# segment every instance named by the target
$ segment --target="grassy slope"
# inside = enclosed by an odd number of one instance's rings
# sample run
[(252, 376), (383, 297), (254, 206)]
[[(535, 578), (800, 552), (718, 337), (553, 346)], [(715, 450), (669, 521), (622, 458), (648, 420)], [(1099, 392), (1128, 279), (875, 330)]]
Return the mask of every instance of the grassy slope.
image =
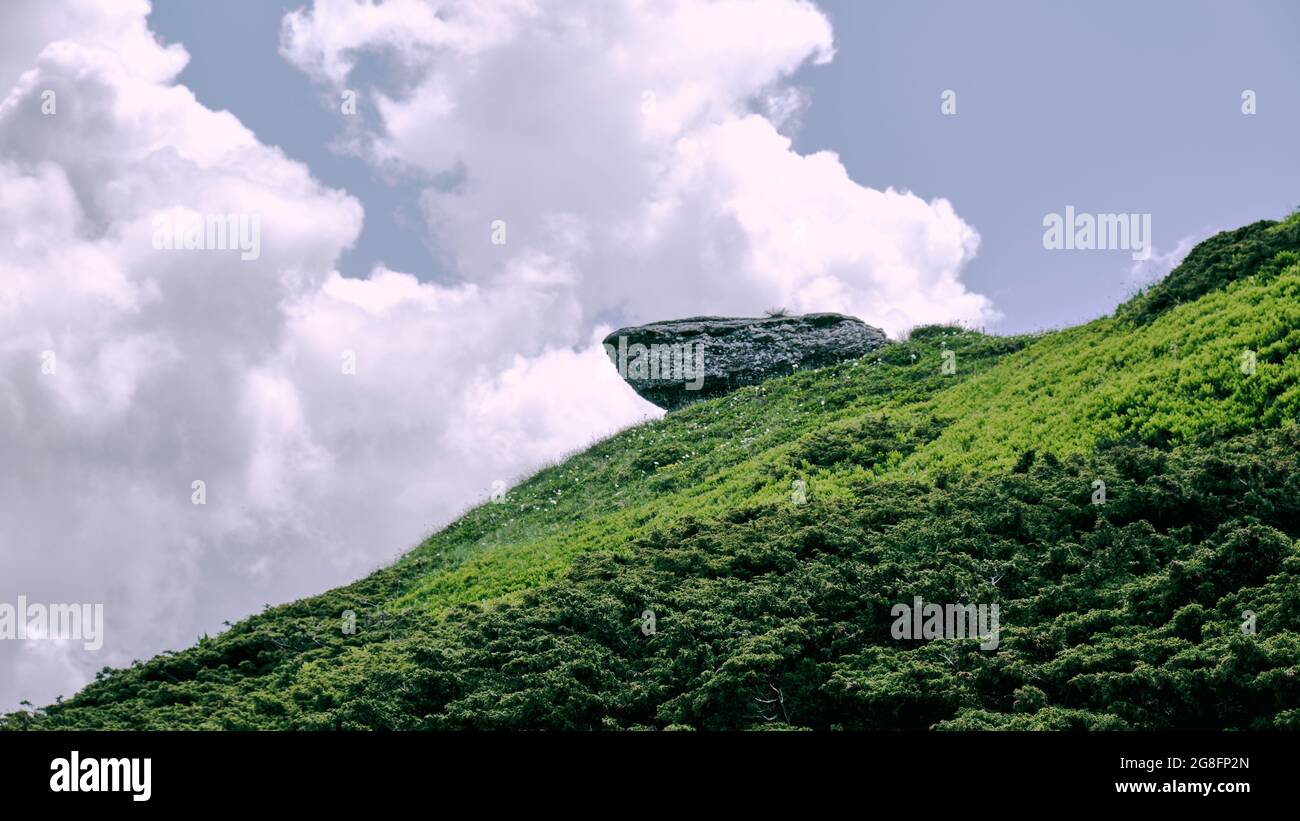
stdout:
[[(35, 723), (47, 726), (338, 726), (343, 693), (383, 682), (386, 667), (406, 671), (411, 637), (444, 631), (447, 614), (474, 613), (482, 603), (511, 604), (564, 575), (584, 553), (634, 561), (638, 547), (688, 523), (789, 504), (792, 481), (804, 481), (813, 506), (850, 504), (870, 483), (930, 480), (1009, 468), (1030, 449), (1062, 455), (1085, 454), (1102, 440), (1128, 438), (1159, 447), (1279, 425), (1300, 412), (1299, 358), (1291, 356), (1300, 345), (1300, 267), (1259, 266), (1254, 245), (1243, 253), (1256, 275), (1219, 276), (1230, 284), (1216, 292), (1188, 283), (1206, 268), (1171, 277), (1168, 287), (1201, 298), (1154, 313), (1144, 306), (1170, 300), (1158, 289), (1139, 298), (1113, 317), (1036, 338), (999, 338), (943, 327), (918, 329), (910, 339), (857, 362), (769, 382), (624, 432), (522, 483), (502, 502), (475, 509), (392, 566), (344, 588), (267, 611), (185, 651), (107, 673), (70, 702), (52, 706)], [(395, 714), (348, 719), (355, 726), (404, 726)], [(338, 616), (348, 608), (358, 613), (358, 633), (342, 635)], [(1294, 232), (1296, 219), (1251, 235), (1273, 243), (1280, 228)], [(956, 351), (957, 374), (941, 374), (941, 352)], [(1241, 352), (1256, 350), (1257, 372), (1241, 373)], [(1225, 268), (1223, 251), (1213, 263)]]
[[(939, 485), (890, 478), (865, 480), (843, 499), (751, 505), (705, 519), (688, 518), (638, 539), (627, 552), (580, 555), (566, 580), (526, 593), (518, 604), (453, 610), (443, 623), (308, 665), (266, 703), (264, 720), (305, 727), (419, 729), (796, 728), (1300, 728), (1300, 490), (1299, 431), (1294, 427), (1168, 451), (1127, 443), (1063, 461), (1045, 455), (1007, 475), (965, 477)], [(892, 605), (918, 595), (930, 602), (992, 602), (1002, 607), (1000, 642), (994, 653), (977, 649), (978, 640), (913, 642), (891, 640)], [(1106, 505), (1090, 504), (1090, 479), (1104, 476), (1112, 494)], [(646, 608), (655, 613), (657, 630), (647, 636), (641, 629)], [(1250, 612), (1256, 632), (1246, 636), (1241, 625)]]

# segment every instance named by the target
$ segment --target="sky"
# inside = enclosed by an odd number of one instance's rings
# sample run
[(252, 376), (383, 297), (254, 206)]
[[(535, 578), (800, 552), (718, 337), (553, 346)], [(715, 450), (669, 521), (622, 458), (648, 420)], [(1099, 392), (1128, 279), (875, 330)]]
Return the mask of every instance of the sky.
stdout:
[[(834, 151), (854, 181), (879, 189), (907, 189), (926, 199), (945, 197), (981, 235), (979, 254), (963, 269), (962, 280), (992, 300), (1001, 316), (986, 323), (990, 332), (1013, 333), (1069, 326), (1106, 314), (1138, 288), (1166, 273), (1190, 245), (1220, 230), (1283, 215), (1300, 206), (1300, 154), (1292, 150), (1300, 122), (1300, 54), (1292, 46), (1300, 15), (1295, 3), (1113, 2), (1079, 5), (1005, 0), (995, 7), (958, 1), (822, 0), (816, 4), (832, 22), (837, 54), (831, 62), (803, 66), (792, 78), (809, 98), (793, 143), (798, 152)], [(322, 106), (311, 80), (278, 56), (278, 20), (301, 0), (232, 0), (227, 4), (159, 3), (149, 22), (167, 40), (184, 43), (194, 56), (180, 78), (210, 107), (231, 110), (263, 140), (308, 163), (316, 177), (352, 192), (368, 205), (364, 233), (340, 263), (344, 274), (363, 277), (377, 261), (431, 280), (449, 275), (432, 257), (415, 212), (416, 186), (382, 182), (367, 164), (329, 149), (341, 132), (338, 119)], [(1063, 255), (1042, 248), (1043, 215), (1063, 212), (1066, 205), (1096, 213), (1152, 213), (1156, 258), (1138, 267), (1123, 250)], [(1256, 91), (1257, 114), (1241, 114), (1241, 93)], [(941, 114), (941, 93), (956, 92), (956, 115)]]
[[(851, 313), (898, 336), (919, 323), (954, 321), (1000, 333), (1068, 326), (1106, 313), (1213, 231), (1287, 214), (1300, 204), (1294, 134), (1300, 133), (1300, 59), (1292, 45), (1300, 12), (1292, 3), (992, 4), (761, 0), (472, 0), (158, 1), (10, 0), (0, 41), (0, 465), (0, 602), (102, 603), (103, 647), (68, 639), (0, 640), (0, 710), (71, 694), (101, 669), (183, 646), (259, 609), (345, 583), (385, 564), (493, 490), (614, 431), (661, 414), (618, 380), (597, 342), (620, 325), (702, 314), (755, 315), (767, 307)], [(1044, 247), (1044, 218), (1067, 210), (1149, 218), (1152, 249), (1054, 250)], [(167, 248), (159, 216), (232, 215), (259, 240), (239, 248)]]

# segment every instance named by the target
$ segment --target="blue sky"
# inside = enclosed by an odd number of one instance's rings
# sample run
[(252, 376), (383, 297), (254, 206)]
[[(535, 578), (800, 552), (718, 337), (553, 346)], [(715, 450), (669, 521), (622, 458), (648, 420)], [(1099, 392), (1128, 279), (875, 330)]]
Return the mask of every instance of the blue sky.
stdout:
[[(340, 264), (345, 275), (366, 276), (378, 261), (392, 268), (431, 277), (439, 275), (414, 205), (420, 186), (400, 180), (385, 180), (361, 159), (331, 149), (332, 142), (342, 135), (336, 100), (279, 55), (280, 21), (286, 13), (303, 5), (295, 0), (224, 0), (220, 3), (198, 3), (163, 0), (155, 2), (149, 25), (164, 40), (183, 44), (192, 58), (180, 78), (208, 108), (231, 111), (265, 143), (279, 146), (291, 157), (308, 164), (313, 174), (327, 185), (344, 189), (363, 202), (367, 210), (364, 231), (355, 248), (346, 254)], [(358, 103), (361, 116), (369, 114), (364, 98)]]
[[(968, 287), (991, 298), (1005, 318), (988, 329), (1007, 333), (1072, 325), (1108, 312), (1147, 279), (1165, 271), (1156, 259), (1136, 272), (1126, 251), (1062, 254), (1042, 248), (1042, 217), (1071, 205), (1088, 212), (1151, 213), (1156, 253), (1172, 253), (1181, 242), (1300, 208), (1300, 53), (1293, 40), (1300, 27), (1300, 6), (1282, 1), (1232, 4), (1193, 2), (997, 3), (819, 0), (834, 26), (836, 54), (831, 64), (805, 66), (795, 79), (812, 94), (794, 145), (801, 152), (836, 151), (855, 181), (876, 188), (906, 188), (925, 198), (944, 197), (982, 236), (978, 256), (963, 271)], [(228, 0), (219, 4), (158, 0), (149, 23), (166, 41), (183, 43), (193, 58), (180, 78), (207, 107), (231, 110), (264, 141), (307, 163), (319, 180), (355, 195), (367, 207), (364, 233), (340, 263), (344, 274), (364, 277), (377, 262), (429, 279), (446, 278), (424, 232), (416, 204), (421, 185), (407, 180), (384, 180), (367, 162), (329, 149), (342, 132), (332, 98), (278, 54), (280, 19), (302, 3), (289, 0)], [(1257, 94), (1257, 114), (1241, 114), (1241, 93), (1248, 88)], [(957, 115), (940, 113), (940, 94), (956, 91)], [(363, 75), (383, 85), (382, 71), (367, 66)]]
[[(1067, 255), (1042, 249), (1042, 215), (1061, 212), (1068, 203), (1088, 212), (1151, 212), (1157, 251), (1169, 251), (1182, 239), (1286, 214), (1300, 205), (1300, 53), (1293, 38), (1300, 29), (1300, 7), (1293, 3), (1119, 2), (1064, 3), (860, 2), (829, 0), (823, 3), (835, 26), (838, 53), (833, 63), (803, 73), (815, 95), (800, 142), (802, 150), (837, 150), (854, 178), (873, 187), (902, 186), (926, 198), (944, 195), (984, 240), (964, 279), (1004, 311), (1006, 331), (1070, 325), (1106, 312), (1129, 293), (1130, 256), (1121, 250)], [(944, 88), (958, 92), (958, 115), (939, 114), (939, 95)], [(1255, 90), (1259, 107), (1254, 117), (1241, 114), (1242, 90)]]

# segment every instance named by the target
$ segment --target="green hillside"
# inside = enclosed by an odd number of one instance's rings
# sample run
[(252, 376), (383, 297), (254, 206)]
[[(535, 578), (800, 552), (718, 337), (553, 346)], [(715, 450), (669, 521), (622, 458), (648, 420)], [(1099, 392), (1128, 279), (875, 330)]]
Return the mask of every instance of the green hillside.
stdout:
[[(2, 720), (9, 728), (1002, 728), (1300, 727), (1300, 430), (1300, 215), (1279, 223), (1262, 222), (1206, 240), (1164, 281), (1094, 323), (1031, 337), (1000, 337), (933, 325), (854, 362), (771, 381), (628, 430), (541, 472), (439, 532), (393, 565), (349, 586), (264, 612), (186, 650), (107, 672), (70, 700)], [(891, 637), (891, 607), (916, 596), (929, 602), (996, 602), (1002, 611), (999, 647), (981, 651), (978, 640), (899, 641)], [(345, 610), (355, 613), (355, 632), (343, 630)]]

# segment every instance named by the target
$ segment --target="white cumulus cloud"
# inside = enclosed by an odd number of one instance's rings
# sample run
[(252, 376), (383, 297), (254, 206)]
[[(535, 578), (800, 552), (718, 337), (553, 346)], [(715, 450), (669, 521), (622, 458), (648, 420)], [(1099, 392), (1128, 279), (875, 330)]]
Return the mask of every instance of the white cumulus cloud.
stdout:
[[(854, 183), (834, 153), (799, 155), (781, 129), (808, 99), (787, 81), (796, 68), (833, 59), (830, 22), (813, 4), (799, 0), (660, 0), (656, 2), (480, 2), (322, 0), (285, 18), (281, 51), (322, 83), (344, 90), (370, 76), (357, 69), (367, 57), (389, 64), (394, 81), (361, 89), (375, 99), (379, 116), (362, 142), (375, 164), (447, 181), (429, 186), (422, 199), (429, 226), (452, 268), (467, 281), (543, 283), (573, 293), (588, 324), (608, 315), (639, 322), (687, 314), (753, 314), (768, 306), (849, 312), (896, 332), (926, 321), (987, 322), (997, 316), (988, 300), (965, 289), (958, 275), (978, 246), (978, 235), (941, 199), (929, 203), (907, 192), (873, 190)], [(505, 224), (507, 246), (490, 243), (491, 225)]]

